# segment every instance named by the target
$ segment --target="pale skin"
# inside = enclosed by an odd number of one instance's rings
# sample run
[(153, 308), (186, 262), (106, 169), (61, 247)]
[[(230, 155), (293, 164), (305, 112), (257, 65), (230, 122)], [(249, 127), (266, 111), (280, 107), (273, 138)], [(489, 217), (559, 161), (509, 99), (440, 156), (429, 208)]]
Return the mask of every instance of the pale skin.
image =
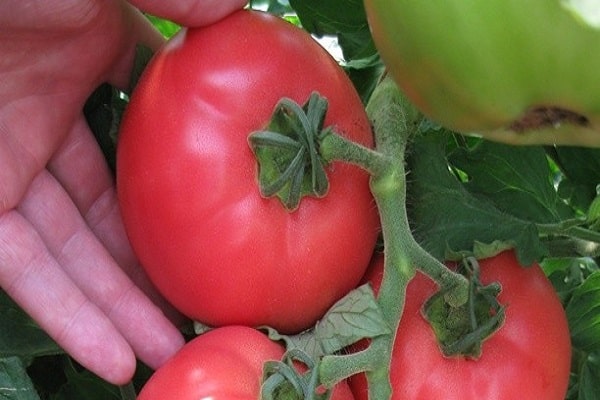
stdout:
[(127, 87), (136, 43), (142, 43), (156, 50), (165, 41), (139, 13), (140, 9), (187, 26), (207, 25), (246, 5), (246, 0), (130, 0), (1, 0), (0, 9), (0, 286), (64, 349), (85, 367), (113, 384), (124, 384), (132, 378), (138, 358), (153, 368), (159, 367), (183, 345), (184, 340), (176, 325), (180, 318), (158, 295), (142, 271), (128, 243), (119, 212), (112, 175), (83, 117), (82, 106), (99, 83), (108, 82), (118, 87)]

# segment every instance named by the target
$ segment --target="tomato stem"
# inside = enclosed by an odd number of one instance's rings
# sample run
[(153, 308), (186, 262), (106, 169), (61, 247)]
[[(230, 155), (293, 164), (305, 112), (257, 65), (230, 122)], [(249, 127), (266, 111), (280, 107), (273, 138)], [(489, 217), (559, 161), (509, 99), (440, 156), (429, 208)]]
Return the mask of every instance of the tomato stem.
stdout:
[(389, 169), (390, 160), (382, 153), (348, 140), (332, 131), (330, 131), (321, 139), (319, 150), (320, 154), (327, 162), (331, 162), (335, 160), (342, 160), (359, 166), (368, 172), (373, 176), (381, 175), (385, 171)]
[(330, 384), (354, 373), (365, 371), (369, 386), (369, 399), (385, 399), (390, 397), (389, 368), (395, 335), (403, 311), (407, 285), (414, 275), (417, 267), (422, 270), (446, 290), (448, 303), (452, 306), (464, 305), (469, 297), (469, 283), (463, 276), (452, 271), (424, 250), (413, 237), (409, 224), (406, 206), (406, 188), (405, 153), (407, 145), (418, 130), (423, 117), (402, 94), (391, 78), (385, 78), (375, 90), (367, 106), (367, 111), (374, 130), (376, 150), (372, 150), (351, 142), (332, 132), (323, 137), (319, 151), (327, 161), (341, 160), (358, 165), (371, 174), (370, 186), (379, 210), (384, 244), (384, 272), (377, 300), (392, 333), (375, 337), (368, 348), (362, 352), (347, 356), (343, 360), (337, 356), (324, 356), (321, 365), (321, 380)]
[(371, 344), (376, 351), (379, 346), (384, 346), (388, 349), (377, 368), (366, 372), (370, 399), (377, 399), (389, 389), (389, 368), (396, 331), (403, 312), (407, 285), (414, 275), (417, 267), (425, 266), (430, 274), (436, 277), (448, 275), (448, 269), (433, 257), (427, 257), (425, 252), (413, 237), (409, 224), (406, 206), (406, 187), (405, 154), (407, 145), (418, 130), (423, 117), (402, 94), (394, 82), (389, 78), (385, 78), (378, 86), (367, 106), (367, 112), (373, 126), (377, 151), (385, 155), (388, 165), (371, 176), (371, 189), (380, 213), (384, 246), (384, 272), (378, 295), (378, 300), (383, 313), (392, 329), (393, 334), (374, 338)]
[(319, 150), (322, 157), (328, 162), (339, 160), (355, 164), (369, 172), (371, 176), (371, 190), (378, 205), (380, 213), (385, 247), (389, 257), (396, 264), (396, 268), (406, 264), (408, 269), (405, 274), (411, 277), (414, 273), (409, 266), (415, 266), (429, 276), (443, 288), (451, 288), (447, 300), (451, 306), (460, 306), (468, 300), (468, 282), (463, 276), (452, 271), (425, 250), (414, 238), (409, 224), (406, 207), (406, 176), (404, 155), (408, 144), (413, 136), (418, 132), (423, 116), (398, 89), (391, 79), (388, 78), (381, 82), (367, 106), (367, 112), (373, 125), (377, 148), (373, 150), (348, 140), (332, 131), (328, 131), (321, 140)]
[(378, 349), (380, 350), (380, 356), (385, 358), (386, 347), (370, 345), (367, 349), (358, 351), (354, 353), (341, 355), (325, 355), (322, 359), (320, 365), (320, 382), (327, 387), (332, 387), (338, 382), (360, 372), (371, 371), (377, 368), (379, 358), (374, 356)]
[(600, 243), (600, 232), (594, 231), (581, 226), (585, 222), (580, 219), (576, 219), (572, 220), (568, 220), (553, 224), (536, 224), (538, 230), (541, 235), (554, 236), (566, 236), (583, 240), (596, 243)]

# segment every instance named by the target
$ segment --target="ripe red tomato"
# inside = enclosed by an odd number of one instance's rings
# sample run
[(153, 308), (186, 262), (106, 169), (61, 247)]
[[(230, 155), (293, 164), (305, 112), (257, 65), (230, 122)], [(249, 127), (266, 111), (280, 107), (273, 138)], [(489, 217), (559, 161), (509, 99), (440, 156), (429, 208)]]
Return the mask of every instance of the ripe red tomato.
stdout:
[[(156, 371), (146, 383), (138, 396), (138, 400), (165, 400), (175, 398), (182, 400), (210, 399), (215, 400), (259, 400), (260, 387), (264, 362), (271, 360), (281, 360), (285, 348), (260, 332), (251, 328), (240, 326), (228, 326), (213, 330), (195, 338), (187, 344), (163, 366)], [(332, 400), (353, 400), (353, 396), (346, 382), (341, 382), (332, 391)]]
[[(431, 327), (421, 315), (421, 306), (437, 290), (435, 284), (420, 272), (408, 285), (405, 308), (398, 330), (392, 355), (392, 363), (390, 375), (393, 389), (392, 400), (468, 400), (475, 399), (498, 400), (564, 400), (570, 375), (571, 350), (570, 337), (565, 313), (555, 291), (539, 266), (535, 265), (525, 268), (519, 265), (513, 252), (508, 251), (491, 258), (480, 261), (482, 284), (488, 284), (495, 281), (503, 285), (498, 300), (507, 307), (504, 325), (483, 343), (482, 356), (476, 360), (459, 357), (446, 358), (442, 355)], [(357, 400), (367, 400), (367, 389), (364, 375), (355, 375), (350, 382)], [(368, 279), (378, 288), (383, 270), (383, 258), (378, 258), (368, 273)]]
[(285, 96), (303, 105), (314, 90), (328, 99), (329, 107), (324, 126), (334, 126), (338, 133), (367, 146), (372, 146), (372, 134), (363, 106), (352, 84), (338, 64), (306, 32), (279, 18), (263, 13), (244, 9), (208, 27), (184, 31), (169, 42), (151, 61), (133, 94), (122, 124), (117, 152), (117, 189), (125, 226), (133, 247), (152, 280), (165, 297), (185, 315), (210, 325), (270, 325), (284, 332), (296, 332), (312, 326), (330, 306), (358, 283), (368, 266), (379, 228), (378, 215), (368, 185), (368, 175), (357, 167), (335, 162), (328, 166), (329, 192), (325, 198), (304, 198), (296, 211), (289, 213), (278, 200), (261, 198), (257, 182), (257, 164), (248, 142), (248, 134), (265, 128), (277, 102)]

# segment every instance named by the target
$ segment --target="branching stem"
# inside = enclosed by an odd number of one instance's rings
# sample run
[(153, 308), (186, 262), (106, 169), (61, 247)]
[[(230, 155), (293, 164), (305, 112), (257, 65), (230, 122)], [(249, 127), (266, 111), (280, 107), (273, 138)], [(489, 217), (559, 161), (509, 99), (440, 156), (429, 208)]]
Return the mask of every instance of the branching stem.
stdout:
[(405, 153), (407, 144), (418, 129), (422, 116), (401, 93), (391, 79), (387, 78), (379, 84), (366, 108), (375, 134), (376, 150), (372, 150), (351, 142), (332, 132), (321, 141), (320, 154), (326, 161), (341, 160), (358, 165), (371, 174), (370, 186), (380, 213), (385, 254), (384, 273), (378, 296), (378, 302), (392, 333), (374, 338), (368, 348), (360, 353), (344, 356), (324, 356), (321, 365), (321, 380), (327, 386), (355, 373), (365, 371), (369, 385), (369, 398), (379, 400), (388, 399), (391, 393), (389, 383), (389, 368), (395, 335), (404, 307), (406, 288), (418, 268), (435, 280), (440, 286), (447, 289), (449, 305), (464, 305), (468, 299), (469, 282), (461, 275), (453, 272), (424, 250), (416, 241), (411, 232), (406, 209), (406, 188)]
[(577, 219), (575, 220), (567, 220), (557, 224), (537, 224), (537, 227), (540, 234), (544, 235), (565, 236), (596, 243), (600, 243), (600, 232), (591, 230), (581, 226), (582, 221)]

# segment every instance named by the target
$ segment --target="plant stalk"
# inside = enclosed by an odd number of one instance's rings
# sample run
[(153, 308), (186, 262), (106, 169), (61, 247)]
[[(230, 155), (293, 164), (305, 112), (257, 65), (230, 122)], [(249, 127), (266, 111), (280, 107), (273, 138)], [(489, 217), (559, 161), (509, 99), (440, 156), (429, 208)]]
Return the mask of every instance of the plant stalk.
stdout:
[(412, 136), (417, 133), (422, 116), (402, 94), (390, 78), (386, 78), (379, 84), (367, 106), (367, 111), (374, 130), (376, 146), (375, 151), (351, 142), (333, 132), (324, 139), (319, 150), (326, 160), (341, 160), (358, 165), (371, 174), (370, 186), (380, 214), (384, 247), (384, 274), (378, 294), (378, 302), (392, 333), (374, 338), (368, 348), (362, 352), (346, 356), (324, 356), (320, 367), (322, 383), (328, 386), (355, 373), (365, 371), (369, 386), (369, 399), (382, 400), (390, 397), (389, 369), (395, 334), (404, 308), (406, 288), (418, 268), (430, 276), (442, 287), (449, 289), (449, 304), (465, 304), (468, 299), (469, 282), (462, 275), (452, 272), (439, 261), (427, 253), (415, 240), (410, 229), (406, 207), (406, 183), (405, 156), (406, 148)]

